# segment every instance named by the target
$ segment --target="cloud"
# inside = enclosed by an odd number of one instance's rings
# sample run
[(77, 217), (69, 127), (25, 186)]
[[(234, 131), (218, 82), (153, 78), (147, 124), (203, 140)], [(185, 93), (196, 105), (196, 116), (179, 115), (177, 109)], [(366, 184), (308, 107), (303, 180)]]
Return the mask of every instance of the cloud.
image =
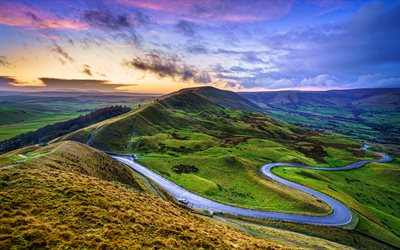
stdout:
[(14, 84), (18, 81), (15, 78), (7, 76), (0, 76), (0, 88), (10, 88), (15, 87)]
[(142, 57), (137, 56), (131, 60), (124, 60), (122, 64), (127, 67), (137, 69), (144, 71), (153, 73), (160, 77), (170, 77), (174, 79), (185, 81), (192, 81), (196, 83), (211, 83), (211, 78), (207, 71), (197, 69), (196, 66), (188, 65), (182, 61), (179, 57), (175, 56), (162, 55), (161, 53), (151, 52)]
[(269, 1), (259, 0), (252, 0), (250, 5), (247, 0), (178, 0), (174, 1), (164, 0), (114, 0), (118, 3), (144, 9), (148, 11), (159, 12), (169, 14), (172, 16), (178, 17), (195, 22), (201, 22), (207, 20), (233, 22), (243, 22), (265, 20), (270, 20), (278, 18), (284, 15), (290, 11), (293, 3), (293, 1), (287, 0), (273, 0)]
[(84, 63), (83, 68), (81, 72), (89, 76), (93, 77), (93, 74), (89, 65), (85, 64)]
[(49, 78), (39, 78), (40, 82), (41, 80), (45, 86), (44, 88), (47, 90), (64, 90), (69, 89), (80, 90), (84, 90), (107, 91), (117, 91), (120, 87), (132, 86), (134, 85), (118, 84), (112, 84), (108, 82), (110, 81), (104, 80), (82, 79), (71, 79)]
[(368, 4), (362, 8), (348, 21), (342, 21), (326, 25), (321, 25), (314, 27), (298, 27), (288, 32), (268, 35), (264, 38), (265, 45), (274, 50), (284, 50), (286, 55), (280, 58), (282, 72), (291, 73), (295, 72), (312, 73), (328, 72), (339, 75), (358, 75), (372, 72), (389, 73), (396, 71), (400, 65), (400, 48), (397, 43), (400, 39), (400, 14), (400, 5), (398, 4), (391, 7), (384, 6), (378, 3)]
[(189, 37), (194, 37), (196, 34), (196, 32), (194, 28), (194, 24), (191, 22), (184, 20), (180, 20), (175, 26), (176, 30), (180, 33), (185, 35)]
[(61, 63), (64, 64), (68, 61), (69, 62), (74, 62), (75, 60), (71, 57), (69, 53), (68, 53), (60, 46), (55, 42), (53, 42), (53, 48), (50, 50), (55, 53), (60, 57), (58, 58)]
[(13, 65), (8, 61), (6, 56), (0, 56), (0, 66), (5, 67), (10, 67)]
[(40, 86), (20, 81), (14, 77), (4, 76), (0, 76), (0, 90), (15, 91), (61, 91), (65, 90), (94, 91), (112, 92), (113, 91), (122, 91), (125, 89), (130, 89), (126, 87), (137, 86), (134, 84), (113, 84), (106, 80), (82, 79), (69, 79), (51, 78), (47, 78), (43, 77), (38, 79), (41, 84)]
[(28, 83), (26, 83), (21, 81), (14, 77), (8, 76), (0, 76), (0, 90), (7, 91), (17, 91), (22, 89), (28, 91), (33, 91), (39, 88), (41, 88)]
[(381, 74), (377, 73), (378, 74), (368, 74), (359, 76), (356, 82), (351, 85), (354, 87), (360, 87), (367, 88), (371, 87), (390, 88), (400, 88), (400, 77), (398, 76), (385, 76)]
[(333, 87), (338, 86), (338, 84), (337, 80), (333, 77), (327, 74), (321, 74), (314, 77), (309, 78), (305, 78), (300, 82), (300, 86), (303, 87)]
[(186, 51), (193, 54), (208, 54), (209, 52), (208, 48), (201, 44), (196, 44), (192, 41), (188, 43), (186, 47)]
[(88, 24), (90, 27), (103, 30), (109, 32), (111, 32), (113, 37), (118, 38), (124, 39), (127, 43), (132, 44), (136, 46), (140, 46), (141, 42), (141, 36), (137, 33), (136, 28), (142, 25), (148, 24), (150, 22), (147, 16), (140, 12), (136, 12), (134, 15), (119, 11), (107, 9), (104, 7), (99, 7), (95, 9), (84, 11), (81, 17), (82, 21)]
[(58, 17), (44, 11), (30, 7), (26, 5), (19, 3), (15, 3), (7, 1), (2, 1), (0, 11), (0, 24), (10, 26), (20, 26), (32, 28), (42, 30), (50, 29), (61, 30), (82, 30), (87, 28), (87, 26), (77, 20)]
[(83, 20), (89, 24), (92, 27), (104, 29), (115, 30), (123, 29), (131, 27), (131, 25), (129, 21), (128, 20), (128, 16), (124, 14), (117, 14), (110, 12), (112, 11), (104, 10), (88, 10), (83, 13)]

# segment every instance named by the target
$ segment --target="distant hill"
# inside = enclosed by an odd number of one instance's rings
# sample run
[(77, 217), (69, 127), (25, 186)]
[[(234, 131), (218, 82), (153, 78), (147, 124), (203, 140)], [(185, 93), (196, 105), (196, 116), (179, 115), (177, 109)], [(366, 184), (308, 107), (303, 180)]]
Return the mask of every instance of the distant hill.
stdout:
[[(63, 142), (44, 147), (30, 147), (6, 154), (0, 155), (0, 216), (1, 231), (0, 244), (2, 249), (141, 249), (145, 248), (174, 249), (202, 248), (219, 249), (239, 248), (244, 249), (267, 249), (278, 248), (285, 249), (285, 246), (255, 238), (224, 226), (211, 223), (194, 215), (172, 203), (147, 193), (145, 182), (134, 172), (124, 165), (101, 152), (75, 142)], [(18, 158), (17, 154), (26, 156), (25, 160), (14, 165), (10, 162)]]
[(276, 118), (316, 130), (335, 132), (353, 137), (362, 140), (387, 144), (399, 144), (400, 138), (400, 89), (392, 88), (394, 89), (362, 89), (319, 91), (287, 91), (265, 92), (246, 92), (238, 93), (242, 96), (264, 108), (264, 111)]
[(354, 105), (360, 105), (376, 106), (388, 108), (400, 108), (400, 89), (359, 89), (341, 90), (319, 91), (284, 91), (262, 92), (242, 92), (238, 94), (255, 103), (263, 104), (267, 106), (276, 105), (288, 106), (292, 107), (311, 106), (311, 105), (318, 106), (341, 107), (348, 107)]

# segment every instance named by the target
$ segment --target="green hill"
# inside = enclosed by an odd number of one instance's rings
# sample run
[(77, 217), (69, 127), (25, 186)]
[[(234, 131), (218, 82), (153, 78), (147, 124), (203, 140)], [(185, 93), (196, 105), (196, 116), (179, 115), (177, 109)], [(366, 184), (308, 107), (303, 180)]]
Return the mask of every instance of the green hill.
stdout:
[[(119, 153), (136, 153), (140, 162), (169, 179), (190, 190), (218, 201), (246, 207), (288, 212), (312, 214), (325, 214), (330, 212), (329, 207), (312, 196), (290, 189), (260, 176), (259, 167), (268, 162), (282, 161), (327, 166), (337, 166), (361, 159), (369, 159), (374, 156), (359, 150), (360, 144), (339, 136), (328, 136), (305, 130), (271, 118), (256, 112), (257, 108), (235, 93), (208, 87), (182, 90), (160, 98), (155, 103), (108, 123), (81, 130), (65, 138), (87, 142), (91, 133), (90, 145), (103, 150)], [(175, 167), (180, 165), (193, 165), (198, 170), (188, 173), (179, 173)]]
[(285, 91), (263, 92), (246, 92), (240, 93), (241, 96), (264, 108), (265, 112), (274, 117), (294, 124), (313, 129), (334, 132), (347, 135), (356, 139), (363, 140), (370, 142), (386, 144), (395, 144), (398, 149), (399, 146), (400, 136), (400, 89), (392, 88), (394, 89), (358, 89), (342, 90), (320, 91)]
[(217, 225), (196, 216), (177, 206), (158, 197), (146, 193), (148, 189), (141, 178), (125, 166), (103, 153), (76, 142), (61, 142), (45, 147), (29, 147), (0, 156), (0, 249), (120, 249), (153, 248), (171, 249), (182, 248), (209, 248), (228, 249), (232, 248), (257, 249), (286, 248), (280, 244), (251, 237), (222, 225)]
[[(377, 158), (371, 151), (362, 151), (360, 143), (339, 135), (330, 135), (311, 131), (277, 120), (258, 112), (238, 95), (232, 92), (222, 91), (208, 87), (187, 89), (164, 96), (147, 106), (118, 118), (80, 130), (64, 138), (78, 140), (105, 151), (127, 154), (136, 154), (140, 163), (172, 181), (194, 192), (214, 200), (238, 206), (275, 211), (305, 214), (328, 214), (331, 208), (314, 197), (270, 181), (258, 172), (263, 164), (271, 162), (292, 162), (329, 167), (340, 167), (364, 159)], [(377, 227), (391, 235), (396, 231), (389, 223), (383, 224), (369, 216), (371, 212), (368, 203), (368, 196), (361, 193), (344, 193), (336, 197), (340, 199), (361, 199), (362, 202), (354, 203), (354, 208), (362, 214), (360, 232), (376, 232)], [(367, 178), (381, 178), (372, 175)], [(334, 186), (327, 184), (327, 189)]]

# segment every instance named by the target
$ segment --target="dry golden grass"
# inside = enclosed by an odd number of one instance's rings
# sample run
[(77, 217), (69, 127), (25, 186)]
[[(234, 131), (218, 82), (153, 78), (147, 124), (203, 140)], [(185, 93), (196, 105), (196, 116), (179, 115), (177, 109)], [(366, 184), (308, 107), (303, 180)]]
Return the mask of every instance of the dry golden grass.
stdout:
[(83, 249), (141, 249), (145, 248), (156, 249), (229, 249), (233, 248), (248, 249), (279, 249), (285, 247), (243, 234), (224, 226), (214, 224), (198, 217), (173, 204), (139, 190), (143, 190), (135, 175), (131, 173), (132, 178), (124, 176), (130, 172), (125, 166), (121, 166), (108, 156), (78, 143), (67, 142), (43, 148), (39, 150), (51, 150), (49, 154), (28, 161), (22, 166), (17, 166), (0, 171), (0, 249), (45, 249), (49, 248), (60, 249), (74, 248)]

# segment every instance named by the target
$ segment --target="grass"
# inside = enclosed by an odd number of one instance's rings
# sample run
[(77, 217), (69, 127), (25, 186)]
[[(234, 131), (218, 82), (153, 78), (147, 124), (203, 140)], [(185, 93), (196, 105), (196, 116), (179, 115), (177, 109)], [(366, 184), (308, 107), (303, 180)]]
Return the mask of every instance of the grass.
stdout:
[(44, 126), (58, 122), (69, 120), (77, 117), (83, 113), (70, 112), (65, 112), (53, 113), (47, 114), (49, 113), (43, 113), (42, 115), (33, 117), (23, 121), (11, 124), (0, 125), (0, 141), (8, 139), (20, 134), (26, 133), (40, 128)]
[(284, 245), (252, 237), (221, 225), (217, 225), (198, 217), (171, 203), (146, 193), (137, 176), (125, 166), (115, 161), (103, 153), (78, 143), (63, 142), (35, 150), (39, 154), (43, 151), (50, 151), (47, 155), (29, 159), (21, 165), (0, 171), (0, 248), (11, 249), (66, 249), (70, 248), (85, 249), (111, 249), (160, 248), (165, 249), (188, 248), (200, 248), (229, 249), (233, 248), (250, 249), (286, 249)]
[(282, 177), (310, 187), (330, 195), (348, 205), (360, 215), (360, 221), (356, 229), (367, 234), (372, 235), (399, 247), (400, 245), (400, 203), (397, 201), (400, 196), (400, 189), (398, 183), (400, 172), (400, 162), (397, 158), (393, 163), (371, 163), (362, 168), (350, 171), (333, 172), (315, 171), (303, 169), (303, 170), (291, 168), (274, 168), (273, 172)]
[[(123, 118), (109, 122), (94, 132), (93, 145), (104, 150), (120, 153), (134, 153), (139, 155), (139, 162), (178, 184), (196, 193), (221, 202), (244, 207), (307, 214), (327, 214), (331, 212), (328, 206), (314, 197), (299, 191), (295, 191), (265, 178), (259, 172), (260, 167), (266, 163), (278, 161), (327, 166), (330, 158), (346, 155), (346, 161), (355, 161), (361, 158), (370, 159), (358, 149), (361, 145), (343, 137), (328, 136), (303, 130), (275, 120), (263, 115), (246, 111), (224, 108), (195, 91), (185, 91), (167, 97), (158, 102), (133, 112)], [(194, 173), (175, 173), (173, 167), (180, 164), (188, 164), (193, 165), (200, 170)], [(229, 105), (237, 107), (238, 103), (236, 100)], [(224, 99), (224, 103), (229, 103), (230, 99)], [(336, 151), (327, 152), (330, 147)], [(346, 152), (351, 148), (351, 153)]]
[(20, 134), (30, 132), (47, 125), (72, 119), (90, 112), (98, 108), (115, 105), (121, 105), (136, 108), (139, 102), (143, 104), (143, 98), (134, 99), (129, 102), (122, 101), (102, 100), (105, 98), (99, 97), (94, 97), (87, 101), (80, 100), (80, 98), (53, 98), (39, 98), (36, 96), (25, 96), (21, 102), (17, 102), (15, 98), (10, 97), (8, 102), (0, 102), (0, 141), (8, 139)]
[(252, 223), (245, 222), (240, 220), (232, 220), (232, 219), (228, 221), (230, 221), (241, 226), (246, 228), (254, 232), (262, 234), (269, 238), (275, 239), (279, 242), (285, 243), (287, 244), (292, 243), (294, 248), (306, 248), (329, 249), (353, 249), (347, 246), (330, 241), (322, 239), (322, 238), (308, 236), (303, 234), (289, 231), (271, 227), (264, 226)]
[(282, 229), (287, 230), (291, 232), (296, 232), (310, 236), (312, 236), (338, 243), (358, 249), (397, 249), (392, 245), (386, 244), (382, 241), (376, 239), (358, 231), (336, 227), (332, 227), (315, 225), (301, 224), (289, 222), (274, 220), (259, 219), (255, 218), (233, 216), (231, 215), (225, 214), (224, 217), (230, 218), (243, 223), (248, 223), (255, 224), (258, 226), (264, 226)]
[(265, 109), (270, 115), (279, 119), (290, 122), (297, 125), (310, 128), (343, 134), (352, 137), (356, 139), (385, 144), (395, 143), (400, 139), (399, 135), (399, 131), (400, 117), (398, 109), (393, 109), (385, 107), (376, 107), (368, 105), (361, 105), (353, 103), (352, 105), (338, 107), (333, 105), (329, 106), (328, 105), (320, 106), (311, 104), (307, 104), (294, 107), (283, 105), (268, 105)]
[[(189, 190), (214, 200), (238, 206), (276, 211), (315, 215), (327, 214), (331, 212), (328, 206), (314, 197), (281, 185), (262, 176), (259, 171), (263, 164), (273, 162), (290, 162), (327, 167), (343, 166), (357, 161), (375, 158), (373, 154), (360, 150), (361, 143), (336, 134), (330, 135), (308, 131), (271, 118), (258, 113), (251, 113), (247, 110), (237, 110), (229, 107), (238, 106), (238, 99), (231, 103), (229, 98), (213, 100), (213, 96), (205, 97), (196, 91), (185, 91), (177, 94), (168, 96), (155, 103), (130, 113), (122, 118), (108, 122), (94, 131), (93, 145), (104, 150), (120, 153), (133, 153), (139, 156), (139, 162), (156, 172)], [(342, 186), (351, 186), (347, 179), (337, 177), (337, 173), (316, 173), (305, 170), (289, 170), (285, 172), (301, 171), (290, 176), (306, 181), (306, 185), (343, 200), (345, 204), (349, 204), (360, 216), (360, 225), (357, 229), (389, 242), (396, 242), (394, 220), (371, 209), (354, 197), (353, 191)], [(193, 165), (199, 171), (188, 173), (177, 173), (173, 167), (181, 165)], [(376, 194), (382, 191), (379, 185), (372, 185), (362, 191)], [(384, 210), (385, 204), (383, 200), (375, 205), (374, 210)], [(373, 178), (378, 182), (385, 182), (381, 175), (369, 175), (368, 178)], [(229, 103), (224, 108), (221, 103)], [(386, 199), (391, 196), (381, 195)], [(383, 222), (389, 225), (385, 227)]]

